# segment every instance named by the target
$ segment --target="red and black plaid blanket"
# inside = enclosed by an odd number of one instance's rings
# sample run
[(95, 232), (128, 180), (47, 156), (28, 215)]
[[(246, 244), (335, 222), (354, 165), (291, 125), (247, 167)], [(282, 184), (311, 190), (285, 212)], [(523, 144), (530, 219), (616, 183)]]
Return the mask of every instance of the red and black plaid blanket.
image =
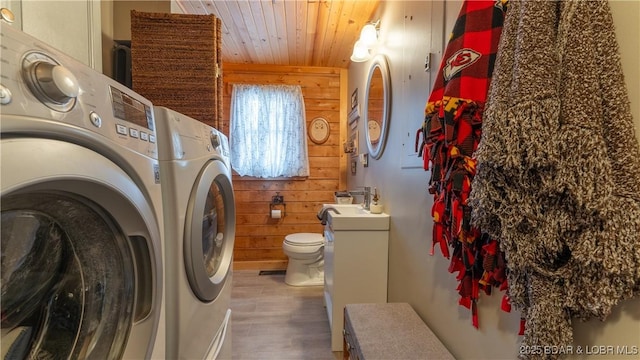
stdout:
[[(432, 254), (438, 244), (444, 256), (451, 259), (449, 271), (457, 274), (460, 304), (472, 310), (473, 326), (478, 327), (476, 304), (480, 290), (490, 294), (493, 285), (506, 290), (505, 262), (496, 239), (492, 239), (470, 224), (471, 209), (467, 204), (476, 163), (472, 156), (480, 141), (483, 111), (493, 70), (506, 9), (506, 0), (488, 1), (467, 1), (463, 4), (446, 48), (436, 82), (426, 105), (424, 123), (418, 134), (423, 136), (423, 143), (417, 150), (424, 160), (424, 170), (430, 170), (429, 192), (435, 196), (432, 214), (434, 220)], [(509, 312), (508, 298), (503, 297), (503, 309)]]

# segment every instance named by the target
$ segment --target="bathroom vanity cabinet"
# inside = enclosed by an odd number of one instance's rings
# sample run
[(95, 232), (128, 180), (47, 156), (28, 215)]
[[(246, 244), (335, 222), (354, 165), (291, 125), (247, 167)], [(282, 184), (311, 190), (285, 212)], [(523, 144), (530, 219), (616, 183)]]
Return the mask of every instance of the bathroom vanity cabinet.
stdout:
[(331, 216), (327, 221), (324, 232), (325, 239), (324, 256), (324, 299), (331, 329), (331, 343), (332, 351), (342, 351), (343, 341), (344, 308), (346, 304), (357, 303), (387, 303), (388, 241), (389, 236), (388, 225), (389, 219), (386, 213), (386, 230), (339, 230), (332, 227)]

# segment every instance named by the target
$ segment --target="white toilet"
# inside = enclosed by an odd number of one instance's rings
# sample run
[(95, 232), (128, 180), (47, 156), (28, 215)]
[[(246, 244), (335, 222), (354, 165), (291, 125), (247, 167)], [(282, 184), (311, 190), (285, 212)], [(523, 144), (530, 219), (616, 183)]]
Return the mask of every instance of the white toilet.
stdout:
[(318, 233), (295, 233), (285, 236), (283, 243), (283, 251), (289, 258), (288, 265), (285, 277), (285, 283), (294, 286), (318, 286), (324, 284), (324, 238), (322, 234)]

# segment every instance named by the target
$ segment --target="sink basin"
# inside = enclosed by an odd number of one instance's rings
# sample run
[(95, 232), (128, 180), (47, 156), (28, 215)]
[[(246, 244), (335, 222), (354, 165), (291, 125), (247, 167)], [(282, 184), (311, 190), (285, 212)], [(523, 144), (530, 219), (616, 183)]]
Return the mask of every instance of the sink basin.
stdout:
[(348, 215), (362, 215), (370, 213), (363, 208), (361, 204), (323, 204), (323, 208), (331, 207), (337, 209), (341, 214)]
[(389, 215), (385, 213), (377, 214), (372, 214), (370, 211), (363, 209), (362, 205), (356, 204), (324, 204), (323, 207), (333, 207), (341, 213), (339, 214), (332, 211), (328, 212), (328, 224), (335, 230), (389, 230)]

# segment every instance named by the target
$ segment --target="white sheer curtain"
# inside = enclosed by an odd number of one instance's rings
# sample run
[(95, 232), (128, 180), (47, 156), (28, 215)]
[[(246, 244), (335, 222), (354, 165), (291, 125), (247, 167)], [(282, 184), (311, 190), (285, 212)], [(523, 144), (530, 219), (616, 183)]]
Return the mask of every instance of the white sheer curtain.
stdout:
[(257, 85), (235, 84), (232, 91), (230, 129), (231, 162), (234, 170), (241, 176), (250, 176), (266, 178), (275, 177), (309, 176), (309, 172), (304, 101), (300, 86), (286, 85)]

